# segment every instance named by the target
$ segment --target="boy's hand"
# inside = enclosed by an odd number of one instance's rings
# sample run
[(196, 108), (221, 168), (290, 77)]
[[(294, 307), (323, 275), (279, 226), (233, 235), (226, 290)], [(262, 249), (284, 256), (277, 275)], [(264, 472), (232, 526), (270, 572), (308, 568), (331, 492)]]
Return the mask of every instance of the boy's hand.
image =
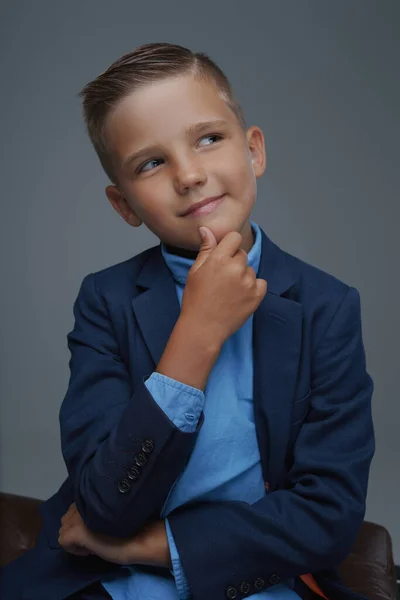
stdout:
[(239, 248), (243, 237), (237, 232), (228, 232), (218, 244), (210, 228), (202, 227), (206, 234), (203, 240), (196, 260), (189, 271), (182, 300), (181, 317), (188, 319), (199, 328), (215, 334), (217, 340), (222, 343), (241, 327), (259, 306), (267, 291), (267, 282), (262, 279), (257, 279), (254, 269), (247, 265), (248, 256), (246, 252)]
[(79, 556), (95, 555), (107, 561), (122, 565), (139, 564), (171, 568), (171, 562), (164, 520), (156, 521), (147, 525), (133, 538), (118, 538), (92, 532), (85, 525), (74, 502), (61, 520), (61, 526), (58, 540), (60, 544), (67, 552)]

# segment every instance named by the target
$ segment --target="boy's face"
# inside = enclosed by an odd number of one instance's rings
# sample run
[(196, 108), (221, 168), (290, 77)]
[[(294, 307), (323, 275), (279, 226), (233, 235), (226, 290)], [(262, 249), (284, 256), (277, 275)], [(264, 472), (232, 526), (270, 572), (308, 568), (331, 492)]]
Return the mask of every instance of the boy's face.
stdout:
[[(263, 134), (258, 127), (251, 127), (244, 133), (235, 115), (220, 96), (215, 86), (190, 75), (184, 75), (149, 84), (131, 94), (120, 102), (108, 119), (106, 133), (119, 187), (111, 185), (106, 188), (106, 194), (113, 206), (130, 225), (138, 226), (143, 222), (165, 244), (197, 251), (201, 242), (199, 227), (205, 225), (211, 229), (218, 243), (229, 231), (237, 231), (243, 235), (242, 248), (248, 252), (254, 243), (249, 218), (256, 199), (256, 180), (265, 170), (266, 160)], [(222, 195), (221, 201), (208, 213), (183, 214), (195, 204), (208, 198)]]

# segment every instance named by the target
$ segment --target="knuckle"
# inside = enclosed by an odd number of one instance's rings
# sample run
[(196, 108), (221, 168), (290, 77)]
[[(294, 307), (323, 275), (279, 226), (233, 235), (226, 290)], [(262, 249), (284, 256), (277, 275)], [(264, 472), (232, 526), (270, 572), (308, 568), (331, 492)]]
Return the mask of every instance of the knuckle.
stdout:
[(230, 260), (230, 257), (224, 254), (218, 256), (217, 261), (219, 265), (224, 267), (229, 264)]
[(243, 266), (241, 262), (235, 261), (229, 266), (233, 275), (235, 275), (235, 277), (240, 276), (242, 275), (243, 271)]
[(258, 287), (257, 285), (258, 292), (261, 297), (265, 295), (267, 290), (267, 283), (265, 280), (261, 279), (259, 279), (258, 282)]
[(252, 274), (247, 271), (246, 272), (243, 278), (243, 282), (247, 289), (248, 288), (252, 288), (254, 285), (254, 279), (252, 275)]
[(249, 266), (246, 270), (245, 274), (244, 279), (246, 283), (249, 287), (253, 287), (255, 283), (255, 279), (256, 279), (254, 270), (250, 267)]

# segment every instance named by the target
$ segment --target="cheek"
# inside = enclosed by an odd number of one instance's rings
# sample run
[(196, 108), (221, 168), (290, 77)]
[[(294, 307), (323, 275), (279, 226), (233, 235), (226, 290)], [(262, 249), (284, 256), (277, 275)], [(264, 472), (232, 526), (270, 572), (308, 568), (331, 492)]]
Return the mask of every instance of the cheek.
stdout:
[(162, 221), (164, 213), (167, 209), (167, 204), (168, 194), (166, 194), (164, 186), (162, 186), (152, 178), (151, 184), (150, 181), (130, 189), (130, 197), (135, 199), (130, 202), (131, 207), (142, 220), (146, 222), (149, 218), (153, 220), (158, 220)]
[(233, 196), (236, 194), (246, 195), (255, 193), (256, 189), (256, 180), (251, 163), (247, 160), (242, 158), (241, 160), (237, 160), (229, 166), (229, 183), (230, 191)]
[[(235, 147), (233, 150), (231, 147), (230, 151), (220, 155), (216, 164), (219, 172), (224, 178), (228, 178), (236, 183), (239, 181), (243, 182), (254, 176), (250, 157), (244, 149), (240, 147)], [(213, 163), (210, 163), (210, 169), (213, 170)]]

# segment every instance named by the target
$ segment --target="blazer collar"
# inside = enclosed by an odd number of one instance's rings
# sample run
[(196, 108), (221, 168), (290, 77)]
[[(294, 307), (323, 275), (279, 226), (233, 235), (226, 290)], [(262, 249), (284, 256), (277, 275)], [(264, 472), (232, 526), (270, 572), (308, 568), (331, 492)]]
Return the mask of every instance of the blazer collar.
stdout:
[[(262, 241), (261, 255), (258, 276), (266, 279), (268, 283), (268, 293), (277, 295), (281, 295), (294, 284), (296, 279), (295, 275), (290, 268), (286, 260), (286, 255), (261, 229)], [(137, 285), (144, 289), (149, 289), (157, 285), (157, 280), (162, 280), (164, 286), (167, 278), (172, 279), (161, 252), (161, 243), (151, 249), (150, 257), (143, 267), (137, 278)]]

